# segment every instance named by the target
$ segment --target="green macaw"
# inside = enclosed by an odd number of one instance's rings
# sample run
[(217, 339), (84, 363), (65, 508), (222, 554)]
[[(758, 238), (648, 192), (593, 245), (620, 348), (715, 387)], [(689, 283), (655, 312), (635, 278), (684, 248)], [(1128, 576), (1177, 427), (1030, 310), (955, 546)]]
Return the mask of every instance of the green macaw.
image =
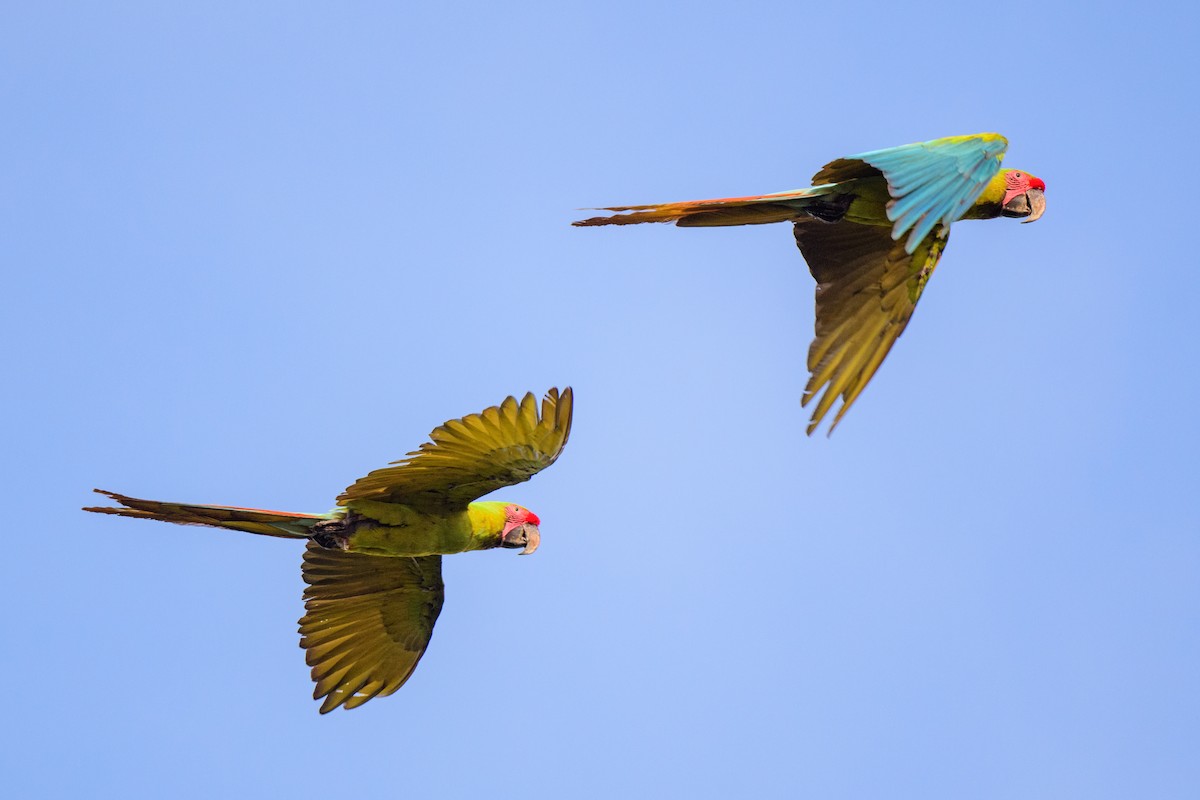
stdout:
[(815, 337), (808, 352), (809, 379), (801, 402), (804, 407), (821, 391), (807, 431), (811, 435), (840, 395), (842, 402), (829, 428), (830, 434), (867, 384), (907, 324), (919, 298), (947, 243), (950, 224), (958, 220), (1024, 216), (1029, 223), (1041, 217), (1045, 210), (1044, 181), (1018, 169), (999, 169), (1008, 141), (997, 133), (952, 137), (869, 152), (835, 160), (819, 171), (808, 188), (766, 195), (601, 209), (621, 213), (574, 222), (576, 226), (619, 225), (647, 222), (673, 222), (682, 228), (793, 222), (796, 241), (817, 282)]
[(323, 714), (339, 706), (353, 709), (374, 697), (392, 694), (411, 676), (426, 648), (443, 603), (441, 555), (496, 548), (522, 548), (521, 555), (535, 552), (540, 542), (539, 517), (523, 506), (501, 501), (472, 502), (497, 489), (523, 482), (555, 461), (568, 440), (572, 418), (573, 392), (550, 389), (539, 407), (533, 393), (441, 425), (417, 451), (356, 481), (337, 498), (338, 509), (326, 514), (301, 514), (230, 507), (147, 501), (96, 489), (122, 506), (84, 508), (88, 511), (186, 524), (198, 524), (308, 541), (302, 564), (306, 614), (298, 621), (301, 640)]

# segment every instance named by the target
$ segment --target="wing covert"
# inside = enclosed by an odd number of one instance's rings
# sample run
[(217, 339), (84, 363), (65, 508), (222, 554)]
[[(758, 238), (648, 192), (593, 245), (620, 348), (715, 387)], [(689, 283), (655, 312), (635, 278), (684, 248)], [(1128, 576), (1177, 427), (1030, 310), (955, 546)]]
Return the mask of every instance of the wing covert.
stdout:
[(311, 541), (303, 557), (302, 574), (307, 586), (304, 593), (306, 613), (299, 621), (301, 641), (315, 684), (314, 699), (324, 699), (319, 712), (326, 713), (341, 705), (350, 710), (377, 696), (391, 695), (411, 676), (428, 645), (444, 599), (440, 556), (410, 557), (379, 557), (324, 548)]
[(999, 170), (1008, 142), (999, 134), (987, 133), (964, 136), (950, 137), (863, 153), (831, 162), (814, 176), (813, 184), (831, 183), (867, 177), (880, 172), (886, 178), (891, 199), (886, 214), (893, 223), (891, 238), (898, 241), (908, 232), (905, 251), (911, 255), (938, 223), (946, 226), (959, 219), (986, 188), (988, 182)]
[(561, 392), (551, 388), (539, 405), (533, 394), (528, 392), (519, 402), (511, 395), (499, 405), (459, 419), (449, 421), (431, 431), (430, 441), (390, 466), (371, 472), (347, 488), (337, 499), (339, 506), (354, 500), (393, 502), (438, 511), (460, 510), (472, 501), (497, 489), (525, 481), (555, 461), (568, 440), (573, 411), (573, 392), (569, 386)]

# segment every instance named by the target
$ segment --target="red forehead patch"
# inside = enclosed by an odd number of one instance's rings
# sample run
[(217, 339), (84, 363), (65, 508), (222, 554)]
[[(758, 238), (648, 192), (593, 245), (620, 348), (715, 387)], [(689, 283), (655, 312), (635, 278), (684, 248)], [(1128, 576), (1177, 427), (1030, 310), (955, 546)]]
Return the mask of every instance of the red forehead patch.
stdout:
[(534, 525), (540, 525), (540, 518), (533, 512), (513, 504), (506, 507), (506, 515), (508, 520), (512, 523), (519, 524), (530, 523)]

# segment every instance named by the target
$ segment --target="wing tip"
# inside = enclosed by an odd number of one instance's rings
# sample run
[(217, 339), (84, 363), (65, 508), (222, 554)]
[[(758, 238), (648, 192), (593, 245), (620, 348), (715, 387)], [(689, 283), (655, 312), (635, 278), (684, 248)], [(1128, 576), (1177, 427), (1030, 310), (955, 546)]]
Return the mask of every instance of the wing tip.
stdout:
[[(497, 405), (490, 406), (482, 411), (447, 421), (433, 429), (428, 440), (416, 450), (382, 468), (374, 470), (345, 488), (336, 498), (336, 504), (342, 507), (355, 500), (386, 500), (394, 491), (382, 482), (397, 470), (412, 466), (427, 457), (438, 460), (443, 429), (456, 426), (470, 428), (469, 434), (482, 437), (483, 444), (490, 446), (498, 444), (493, 434), (503, 437), (520, 431), (512, 429), (511, 419), (506, 427), (504, 410), (518, 411), (526, 399), (536, 405), (536, 396), (529, 390), (518, 403), (515, 395), (509, 395)], [(545, 468), (555, 460), (567, 442), (573, 421), (573, 388), (569, 385), (562, 388), (552, 387), (546, 391), (537, 414), (537, 427), (533, 437), (522, 443), (530, 446), (551, 445), (540, 457), (550, 456), (535, 472)], [(514, 482), (527, 481), (531, 475), (527, 475)], [(489, 489), (474, 498), (493, 490)]]
[(555, 460), (568, 442), (573, 422), (573, 388), (569, 385), (564, 387), (560, 394), (557, 388), (550, 390), (556, 393), (554, 415), (554, 428), (563, 431), (562, 441), (557, 448), (558, 452), (554, 456)]

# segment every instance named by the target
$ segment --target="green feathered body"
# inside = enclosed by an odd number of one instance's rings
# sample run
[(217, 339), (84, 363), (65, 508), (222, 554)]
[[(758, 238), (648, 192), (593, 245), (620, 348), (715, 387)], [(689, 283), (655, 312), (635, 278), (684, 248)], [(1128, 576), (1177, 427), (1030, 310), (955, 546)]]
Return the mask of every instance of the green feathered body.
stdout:
[(441, 555), (494, 548), (500, 545), (505, 519), (505, 503), (492, 501), (471, 503), (466, 511), (439, 514), (422, 511), (406, 505), (368, 500), (354, 500), (347, 504), (347, 519), (354, 521), (347, 533), (347, 551), (386, 556), (410, 556)]

